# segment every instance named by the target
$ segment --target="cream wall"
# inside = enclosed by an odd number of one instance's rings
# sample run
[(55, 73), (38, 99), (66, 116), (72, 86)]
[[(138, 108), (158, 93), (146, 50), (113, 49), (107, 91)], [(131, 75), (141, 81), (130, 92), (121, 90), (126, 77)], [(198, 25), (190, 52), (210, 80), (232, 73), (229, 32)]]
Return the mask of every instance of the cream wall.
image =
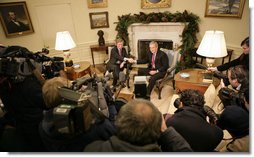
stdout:
[[(111, 42), (113, 41), (117, 33), (115, 30), (116, 24), (113, 23), (117, 21), (117, 16), (119, 16), (131, 13), (131, 14), (142, 12), (148, 13), (153, 12), (160, 12), (169, 11), (173, 13), (177, 11), (183, 12), (182, 11), (186, 10), (195, 14), (201, 18), (200, 25), (200, 32), (198, 35), (199, 42), (201, 40), (206, 30), (220, 30), (225, 32), (226, 43), (228, 47), (234, 49), (236, 53), (233, 57), (237, 57), (241, 52), (239, 43), (247, 36), (249, 36), (250, 28), (250, 20), (249, 0), (246, 0), (242, 17), (241, 19), (235, 18), (209, 17), (204, 17), (206, 2), (205, 0), (172, 0), (172, 4), (170, 8), (150, 9), (141, 9), (141, 0), (108, 0), (108, 8), (98, 8), (88, 9), (86, 0), (26, 0), (33, 26), (35, 31), (33, 34), (12, 38), (6, 38), (2, 27), (0, 27), (0, 43), (7, 45), (20, 45), (26, 47), (32, 51), (36, 51), (45, 46), (50, 46), (49, 48), (52, 56), (57, 55), (62, 56), (61, 52), (54, 51), (54, 47), (55, 33), (50, 34), (51, 39), (43, 39), (43, 35), (39, 23), (37, 8), (43, 6), (52, 6), (61, 4), (65, 4), (70, 7), (72, 15), (71, 16), (71, 24), (73, 32), (73, 37), (78, 46), (71, 50), (72, 54), (71, 58), (75, 61), (79, 61), (86, 60), (91, 62), (91, 55), (89, 45), (96, 44), (98, 39), (97, 32), (99, 29), (90, 29), (89, 12), (95, 12), (108, 11), (109, 15), (109, 28), (103, 28), (105, 40)], [(94, 52), (95, 63), (102, 63), (106, 56), (104, 53)], [(60, 15), (58, 19), (59, 20), (64, 23), (66, 19)], [(1, 0), (1, 2), (15, 2), (19, 0)], [(49, 11), (45, 10), (45, 13), (49, 18), (53, 15), (50, 15)], [(52, 22), (48, 21), (49, 31), (50, 32)]]

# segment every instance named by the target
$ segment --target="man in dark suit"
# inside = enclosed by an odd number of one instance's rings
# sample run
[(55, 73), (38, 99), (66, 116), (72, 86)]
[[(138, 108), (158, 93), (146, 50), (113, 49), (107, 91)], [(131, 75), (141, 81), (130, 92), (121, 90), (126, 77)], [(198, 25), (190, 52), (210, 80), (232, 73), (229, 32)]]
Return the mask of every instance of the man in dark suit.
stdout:
[(10, 11), (9, 13), (8, 11), (9, 19), (10, 21), (8, 22), (7, 27), (8, 33), (14, 33), (21, 32), (29, 30), (29, 27), (22, 22), (17, 20), (16, 16), (14, 12)]
[(157, 80), (164, 77), (169, 66), (169, 63), (167, 55), (163, 52), (158, 49), (158, 43), (154, 41), (152, 41), (149, 43), (149, 47), (150, 51), (147, 54), (145, 59), (141, 60), (136, 60), (130, 61), (139, 64), (143, 64), (148, 63), (148, 68), (140, 68), (138, 71), (138, 75), (141, 76), (146, 76), (150, 75), (149, 84), (147, 88), (147, 99), (150, 99), (150, 95)]
[(116, 39), (116, 46), (111, 50), (110, 59), (108, 63), (107, 64), (106, 68), (109, 72), (113, 72), (113, 82), (112, 84), (114, 88), (114, 90), (117, 84), (117, 80), (119, 79), (119, 75), (120, 71), (123, 71), (126, 66), (126, 62), (129, 60), (128, 55), (125, 48), (123, 47), (124, 43), (124, 41), (123, 40), (119, 38), (120, 39)]

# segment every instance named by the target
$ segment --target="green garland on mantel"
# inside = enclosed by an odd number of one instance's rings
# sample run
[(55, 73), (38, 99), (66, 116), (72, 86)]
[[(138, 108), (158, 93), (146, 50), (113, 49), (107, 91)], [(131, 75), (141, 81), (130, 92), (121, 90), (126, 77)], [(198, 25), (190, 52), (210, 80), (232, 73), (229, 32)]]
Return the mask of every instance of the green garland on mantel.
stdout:
[(199, 26), (198, 24), (200, 20), (199, 16), (196, 15), (185, 10), (183, 13), (178, 12), (174, 13), (166, 12), (152, 13), (146, 14), (142, 12), (133, 15), (129, 14), (120, 16), (118, 16), (118, 22), (115, 22), (117, 25), (115, 30), (118, 32), (117, 37), (121, 38), (125, 41), (126, 45), (129, 45), (128, 30), (128, 28), (131, 24), (136, 23), (141, 23), (160, 22), (179, 22), (186, 23), (185, 27), (182, 34), (182, 45), (179, 46), (180, 50), (179, 51), (182, 56), (180, 62), (177, 66), (179, 70), (187, 68), (192, 67), (192, 51), (194, 47), (197, 42), (197, 38), (196, 35), (199, 31)]

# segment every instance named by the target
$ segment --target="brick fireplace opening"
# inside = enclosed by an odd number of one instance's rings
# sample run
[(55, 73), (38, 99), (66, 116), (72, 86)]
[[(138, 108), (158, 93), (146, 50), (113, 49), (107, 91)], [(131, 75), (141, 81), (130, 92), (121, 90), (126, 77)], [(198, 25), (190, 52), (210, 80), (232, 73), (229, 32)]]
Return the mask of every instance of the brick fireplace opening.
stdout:
[(146, 53), (150, 51), (149, 48), (149, 43), (152, 41), (156, 41), (158, 44), (158, 48), (163, 48), (172, 50), (173, 48), (173, 41), (171, 40), (154, 39), (153, 39), (142, 39), (138, 40), (138, 58), (141, 59), (145, 59), (146, 55)]

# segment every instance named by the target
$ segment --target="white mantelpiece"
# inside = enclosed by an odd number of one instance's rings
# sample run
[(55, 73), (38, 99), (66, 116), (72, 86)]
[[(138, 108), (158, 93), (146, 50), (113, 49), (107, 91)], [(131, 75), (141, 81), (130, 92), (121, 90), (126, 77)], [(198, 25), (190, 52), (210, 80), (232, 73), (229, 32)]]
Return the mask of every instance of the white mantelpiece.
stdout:
[(137, 23), (133, 24), (128, 27), (129, 39), (129, 45), (131, 50), (131, 54), (136, 55), (134, 56), (138, 57), (138, 51), (137, 47), (138, 43), (138, 40), (145, 39), (159, 39), (172, 40), (174, 46), (177, 45), (181, 45), (181, 38), (183, 30), (185, 26), (185, 24), (184, 23), (162, 22), (160, 23), (153, 23), (145, 24)]

